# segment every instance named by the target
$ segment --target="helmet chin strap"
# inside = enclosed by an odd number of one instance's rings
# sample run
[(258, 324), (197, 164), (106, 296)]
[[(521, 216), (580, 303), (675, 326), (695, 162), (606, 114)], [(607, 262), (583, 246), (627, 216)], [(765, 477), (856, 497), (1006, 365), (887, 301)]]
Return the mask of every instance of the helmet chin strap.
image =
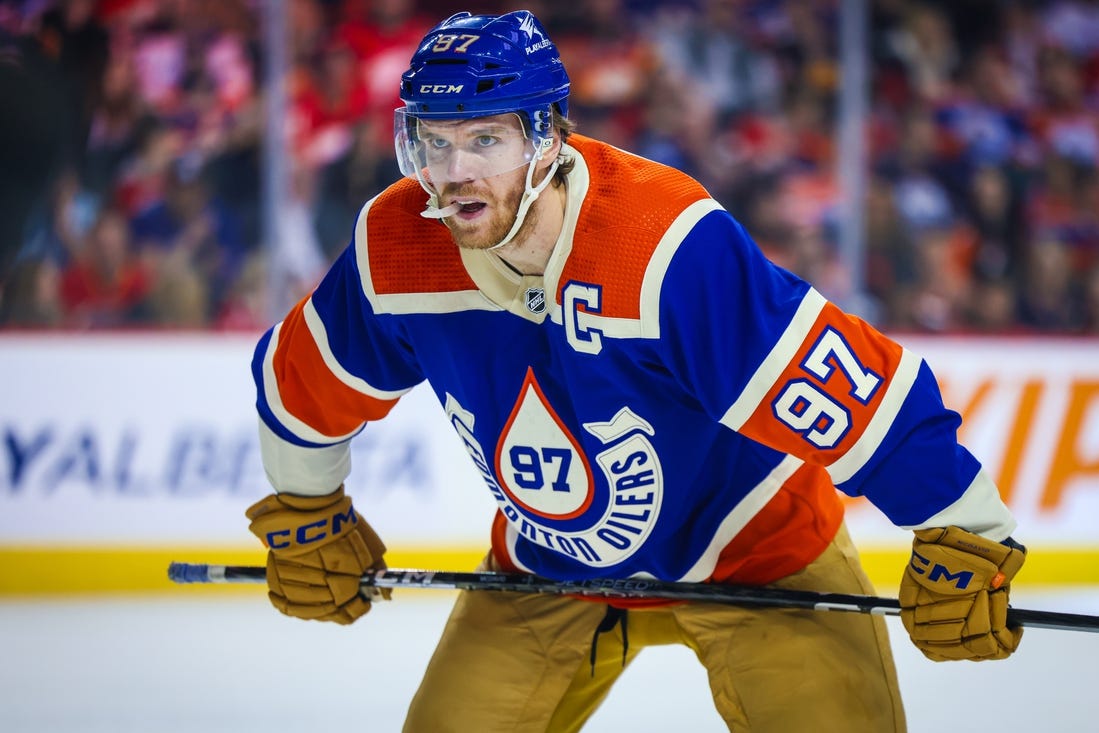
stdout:
[(551, 182), (560, 162), (559, 158), (555, 158), (541, 183), (536, 186), (532, 186), (533, 177), (537, 162), (541, 159), (541, 154), (530, 161), (525, 182), (525, 191), (518, 208), (514, 222), (509, 232), (499, 243), (488, 248), (488, 252), (501, 248), (510, 242), (518, 232), (530, 207)]

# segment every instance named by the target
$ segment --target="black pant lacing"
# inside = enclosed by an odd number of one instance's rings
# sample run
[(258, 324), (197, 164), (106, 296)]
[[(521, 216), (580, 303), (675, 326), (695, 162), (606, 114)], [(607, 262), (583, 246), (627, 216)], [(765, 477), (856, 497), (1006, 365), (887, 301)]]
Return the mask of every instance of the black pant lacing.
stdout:
[(621, 625), (623, 646), (622, 657), (623, 669), (626, 665), (628, 645), (627, 618), (627, 610), (608, 605), (604, 617), (600, 622), (593, 635), (590, 653), (591, 675), (595, 677), (595, 666), (597, 655), (597, 646), (600, 634), (613, 630), (616, 625)]

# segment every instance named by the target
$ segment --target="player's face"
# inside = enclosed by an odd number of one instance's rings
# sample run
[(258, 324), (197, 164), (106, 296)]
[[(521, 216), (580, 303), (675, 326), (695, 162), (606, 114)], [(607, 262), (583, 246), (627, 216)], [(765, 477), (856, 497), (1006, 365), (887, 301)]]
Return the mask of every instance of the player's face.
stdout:
[[(425, 149), (426, 179), (438, 193), (439, 209), (456, 204), (460, 206), (457, 212), (443, 219), (458, 246), (469, 249), (487, 249), (502, 241), (514, 223), (524, 191), (531, 144), (524, 134), (517, 114), (504, 115), (457, 121), (421, 121), (419, 135)], [(518, 237), (535, 225), (538, 214), (532, 210), (525, 219)]]

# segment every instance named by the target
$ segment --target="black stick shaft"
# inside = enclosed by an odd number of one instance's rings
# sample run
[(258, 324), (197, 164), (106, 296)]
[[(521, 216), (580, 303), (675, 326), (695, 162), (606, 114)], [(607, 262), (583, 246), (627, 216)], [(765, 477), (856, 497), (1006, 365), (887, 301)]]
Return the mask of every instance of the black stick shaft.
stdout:
[[(897, 599), (871, 596), (703, 583), (672, 582), (646, 579), (596, 579), (576, 581), (557, 581), (525, 574), (388, 569), (381, 571), (368, 571), (361, 580), (364, 589), (393, 588), (423, 588), (500, 591), (575, 595), (611, 599), (659, 599), (721, 603), (744, 606), (857, 612), (892, 616), (899, 615), (900, 608)], [(178, 583), (265, 583), (265, 568), (256, 566), (211, 565), (174, 562), (169, 567), (169, 578)], [(1011, 608), (1008, 612), (1009, 625), (1099, 633), (1099, 616)]]

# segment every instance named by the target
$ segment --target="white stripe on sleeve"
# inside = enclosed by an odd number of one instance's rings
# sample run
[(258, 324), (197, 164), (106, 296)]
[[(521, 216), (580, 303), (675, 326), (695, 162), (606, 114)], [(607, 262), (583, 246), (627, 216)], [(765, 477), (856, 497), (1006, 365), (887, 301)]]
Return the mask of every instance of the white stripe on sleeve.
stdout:
[(350, 446), (348, 442), (317, 448), (297, 446), (279, 438), (261, 419), (259, 425), (260, 450), (262, 462), (269, 481), (276, 491), (308, 496), (324, 495), (333, 491), (344, 482), (350, 473)]
[(699, 221), (710, 213), (721, 209), (720, 203), (712, 199), (701, 199), (689, 205), (682, 211), (668, 228), (657, 245), (646, 268), (640, 290), (640, 317), (641, 329), (640, 338), (659, 338), (659, 310), (662, 285), (669, 266), (677, 250)]
[(956, 526), (991, 540), (999, 542), (1010, 536), (1017, 526), (1017, 522), (1010, 510), (1003, 501), (995, 484), (983, 467), (960, 498), (949, 506), (920, 524), (900, 527), (909, 530), (916, 530), (939, 527)]
[(893, 423), (918, 375), (922, 362), (921, 358), (904, 348), (896, 370), (878, 407), (865, 430), (856, 443), (843, 455), (826, 468), (834, 484), (838, 485), (852, 477), (872, 456)]
[(719, 422), (735, 431), (740, 429), (756, 410), (762, 400), (802, 345), (811, 329), (828, 301), (815, 289), (810, 289), (806, 294), (787, 328), (758, 368), (735, 401)]

